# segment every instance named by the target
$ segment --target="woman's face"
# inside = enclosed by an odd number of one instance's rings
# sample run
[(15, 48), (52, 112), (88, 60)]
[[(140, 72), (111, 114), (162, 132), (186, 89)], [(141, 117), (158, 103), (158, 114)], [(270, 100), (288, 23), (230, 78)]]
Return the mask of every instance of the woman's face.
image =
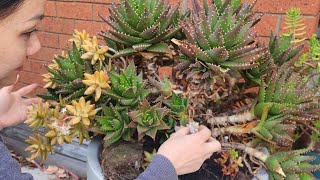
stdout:
[(44, 12), (44, 7), (47, 0), (25, 0), (17, 10), (10, 15), (4, 19), (0, 19), (0, 87), (7, 86), (13, 84), (16, 78), (18, 73), (21, 71), (25, 61), (27, 60), (27, 56), (33, 55), (35, 53), (40, 50), (41, 45), (36, 34), (36, 26), (40, 21), (43, 16)]

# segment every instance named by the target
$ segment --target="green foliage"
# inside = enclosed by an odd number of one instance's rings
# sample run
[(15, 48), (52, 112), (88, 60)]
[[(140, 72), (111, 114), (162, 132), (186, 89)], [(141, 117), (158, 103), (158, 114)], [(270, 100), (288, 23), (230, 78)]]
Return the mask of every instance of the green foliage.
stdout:
[(109, 75), (112, 84), (111, 89), (107, 90), (106, 95), (110, 97), (116, 101), (117, 102), (124, 106), (134, 106), (138, 105), (138, 102), (142, 100), (149, 94), (149, 90), (145, 89), (145, 87), (142, 77), (143, 79), (142, 74), (137, 75), (136, 68), (133, 62), (131, 62), (127, 68), (128, 69), (122, 70), (119, 74), (115, 72), (110, 72)]
[(303, 80), (302, 76), (294, 71), (293, 67), (286, 63), (285, 63), (276, 71), (272, 75), (270, 80), (267, 84), (263, 81), (262, 81), (259, 92), (258, 102), (255, 106), (254, 111), (256, 116), (261, 117), (262, 113), (265, 108), (269, 108), (268, 114), (273, 115), (285, 114), (299, 117), (304, 116), (302, 112), (305, 111), (311, 111), (316, 108), (319, 104), (317, 102), (313, 102), (313, 98), (315, 97), (315, 91), (308, 88), (306, 82), (308, 81)]
[(189, 104), (189, 100), (185, 98), (181, 95), (177, 95), (174, 93), (169, 99), (164, 101), (164, 104), (171, 110), (171, 114), (178, 120), (180, 121), (180, 125), (185, 126), (186, 126), (187, 122), (188, 122), (188, 118), (186, 114), (186, 111)]
[(92, 73), (94, 69), (90, 62), (81, 59), (82, 51), (77, 48), (75, 44), (73, 44), (73, 49), (68, 51), (68, 56), (58, 56), (54, 59), (55, 67), (53, 68), (47, 67), (47, 72), (48, 70), (50, 76), (49, 80), (53, 85), (48, 87), (48, 94), (38, 95), (40, 97), (44, 99), (50, 100), (54, 100), (59, 101), (59, 93), (65, 100), (69, 101), (80, 98), (84, 93), (87, 87), (81, 82), (84, 78), (84, 72), (88, 72)]
[(128, 110), (125, 108), (121, 108), (117, 106), (116, 107), (111, 104), (110, 103), (110, 107), (106, 106), (102, 108), (103, 112), (102, 116), (97, 118), (97, 121), (101, 130), (105, 135), (104, 140), (107, 145), (110, 145), (121, 139), (121, 138), (127, 141), (131, 139), (131, 135), (132, 129), (131, 129), (127, 127), (130, 121), (130, 119), (128, 115), (127, 116)]
[(310, 173), (320, 169), (320, 165), (314, 165), (310, 164), (310, 161), (314, 160), (314, 157), (310, 156), (306, 156), (300, 155), (309, 151), (309, 149), (302, 149), (300, 150), (293, 150), (286, 152), (278, 152), (268, 157), (265, 163), (267, 167), (268, 171), (270, 171), (269, 175), (271, 176), (271, 179), (283, 179), (283, 177), (288, 177), (286, 178), (295, 177), (299, 177), (295, 179), (298, 179), (301, 177), (312, 177), (309, 179), (313, 179), (313, 175), (311, 174)]
[(158, 130), (162, 130), (169, 129), (168, 125), (163, 121), (163, 118), (167, 115), (168, 111), (166, 108), (162, 108), (160, 103), (157, 104), (153, 106), (152, 107), (146, 99), (144, 99), (136, 111), (133, 111), (129, 112), (129, 116), (131, 117), (132, 121), (128, 126), (132, 128), (137, 128), (139, 141), (140, 140), (146, 135), (150, 136), (154, 141)]
[(306, 39), (305, 35), (306, 35), (305, 27), (306, 29), (306, 27), (304, 23), (303, 18), (301, 15), (300, 8), (289, 8), (286, 15), (286, 21), (285, 23), (286, 25), (284, 29), (288, 30), (286, 31), (288, 32), (282, 35), (285, 36), (293, 36), (293, 38), (292, 42), (295, 43), (301, 42), (305, 40)]
[(164, 53), (171, 53), (171, 51), (167, 44), (163, 42), (176, 35), (181, 29), (177, 24), (178, 20), (183, 20), (188, 16), (179, 14), (179, 6), (170, 6), (167, 0), (120, 0), (120, 6), (113, 5), (110, 9), (110, 17), (102, 18), (112, 29), (102, 33), (102, 36), (108, 41), (115, 45), (119, 51), (112, 57), (120, 57), (138, 53), (139, 52)]
[(250, 69), (258, 66), (258, 60), (266, 54), (266, 48), (260, 48), (253, 44), (252, 43), (258, 35), (249, 29), (261, 20), (261, 16), (256, 16), (253, 18), (254, 13), (250, 11), (253, 5), (240, 5), (239, 1), (227, 1), (223, 2), (219, 0), (214, 0), (212, 4), (207, 5), (207, 1), (203, 0), (203, 7), (201, 7), (197, 1), (193, 0), (192, 18), (180, 24), (187, 39), (186, 41), (173, 40), (174, 43), (179, 46), (180, 50), (189, 58), (191, 63), (197, 63), (199, 60), (203, 66), (214, 71), (224, 71), (220, 68), (227, 69), (238, 69), (236, 70)]
[(314, 60), (320, 60), (320, 40), (318, 40), (316, 34), (315, 34), (311, 37), (310, 42), (310, 51), (311, 59)]

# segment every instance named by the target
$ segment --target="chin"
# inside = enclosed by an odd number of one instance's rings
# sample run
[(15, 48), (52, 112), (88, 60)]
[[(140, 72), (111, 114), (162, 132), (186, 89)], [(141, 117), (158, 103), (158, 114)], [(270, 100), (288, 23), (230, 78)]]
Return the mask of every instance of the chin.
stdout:
[(1, 79), (0, 80), (0, 88), (7, 86), (11, 86), (12, 85), (16, 82), (17, 78), (17, 74), (18, 75), (20, 71), (16, 70), (14, 71), (8, 75)]

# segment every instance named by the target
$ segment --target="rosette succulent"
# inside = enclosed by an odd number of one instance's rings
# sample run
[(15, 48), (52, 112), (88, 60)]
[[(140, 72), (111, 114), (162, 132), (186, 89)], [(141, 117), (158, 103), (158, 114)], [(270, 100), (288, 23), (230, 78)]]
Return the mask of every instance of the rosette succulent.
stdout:
[(163, 121), (164, 116), (166, 116), (168, 112), (167, 108), (162, 108), (160, 103), (157, 104), (153, 106), (152, 107), (146, 99), (142, 101), (142, 102), (136, 111), (132, 111), (128, 113), (129, 115), (132, 120), (128, 126), (132, 128), (136, 128), (138, 132), (138, 137), (140, 141), (145, 135), (146, 135), (150, 137), (155, 140), (156, 134), (158, 130), (162, 130), (169, 129), (168, 125)]
[(130, 137), (132, 130), (133, 129), (128, 128), (128, 123), (129, 125), (130, 119), (128, 115), (127, 116), (128, 110), (125, 108), (121, 108), (117, 106), (113, 106), (111, 103), (110, 106), (106, 106), (102, 108), (103, 112), (103, 116), (97, 118), (97, 121), (102, 132), (107, 135), (104, 138), (104, 140), (107, 145), (111, 145), (111, 144), (116, 142), (122, 138), (123, 139), (128, 141), (132, 137)]
[(121, 0), (119, 6), (113, 4), (109, 10), (110, 16), (106, 18), (102, 18), (112, 29), (101, 34), (107, 41), (111, 42), (117, 46), (119, 51), (112, 57), (117, 57), (135, 54), (139, 52), (161, 53), (171, 53), (169, 46), (164, 42), (178, 33), (181, 29), (177, 22), (178, 20), (182, 20), (187, 16), (179, 14), (179, 6), (177, 5), (171, 6), (167, 0)]
[(142, 74), (137, 75), (136, 68), (133, 62), (131, 62), (128, 67), (124, 70), (122, 70), (119, 74), (115, 72), (109, 72), (109, 76), (111, 83), (111, 89), (110, 89), (106, 91), (106, 95), (110, 97), (122, 105), (127, 106), (135, 106), (149, 94), (149, 90), (145, 89), (145, 86), (143, 80)]
[(213, 0), (213, 2), (208, 5), (206, 0), (203, 0), (203, 7), (200, 6), (197, 0), (192, 0), (193, 5), (192, 18), (180, 23), (187, 40), (178, 41), (174, 39), (173, 42), (178, 45), (182, 53), (187, 56), (189, 61), (183, 63), (190, 64), (196, 63), (214, 71), (222, 72), (229, 69), (241, 70), (254, 68), (258, 66), (258, 60), (266, 54), (266, 48), (262, 47), (258, 47), (255, 41), (257, 34), (250, 29), (253, 26), (261, 19), (261, 15), (255, 16), (251, 10), (254, 5), (241, 5), (241, 1), (227, 1), (223, 2), (219, 0)]

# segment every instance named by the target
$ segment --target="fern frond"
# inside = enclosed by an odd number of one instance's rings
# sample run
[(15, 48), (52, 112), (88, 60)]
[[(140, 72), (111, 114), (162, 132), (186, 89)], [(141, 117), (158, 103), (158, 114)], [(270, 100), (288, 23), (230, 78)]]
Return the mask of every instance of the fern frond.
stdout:
[(285, 23), (286, 25), (284, 29), (286, 29), (286, 33), (283, 34), (283, 36), (288, 36), (292, 35), (293, 37), (292, 43), (298, 43), (304, 41), (306, 38), (306, 30), (305, 32), (306, 27), (302, 16), (300, 10), (300, 8), (289, 8), (286, 14), (286, 21)]

